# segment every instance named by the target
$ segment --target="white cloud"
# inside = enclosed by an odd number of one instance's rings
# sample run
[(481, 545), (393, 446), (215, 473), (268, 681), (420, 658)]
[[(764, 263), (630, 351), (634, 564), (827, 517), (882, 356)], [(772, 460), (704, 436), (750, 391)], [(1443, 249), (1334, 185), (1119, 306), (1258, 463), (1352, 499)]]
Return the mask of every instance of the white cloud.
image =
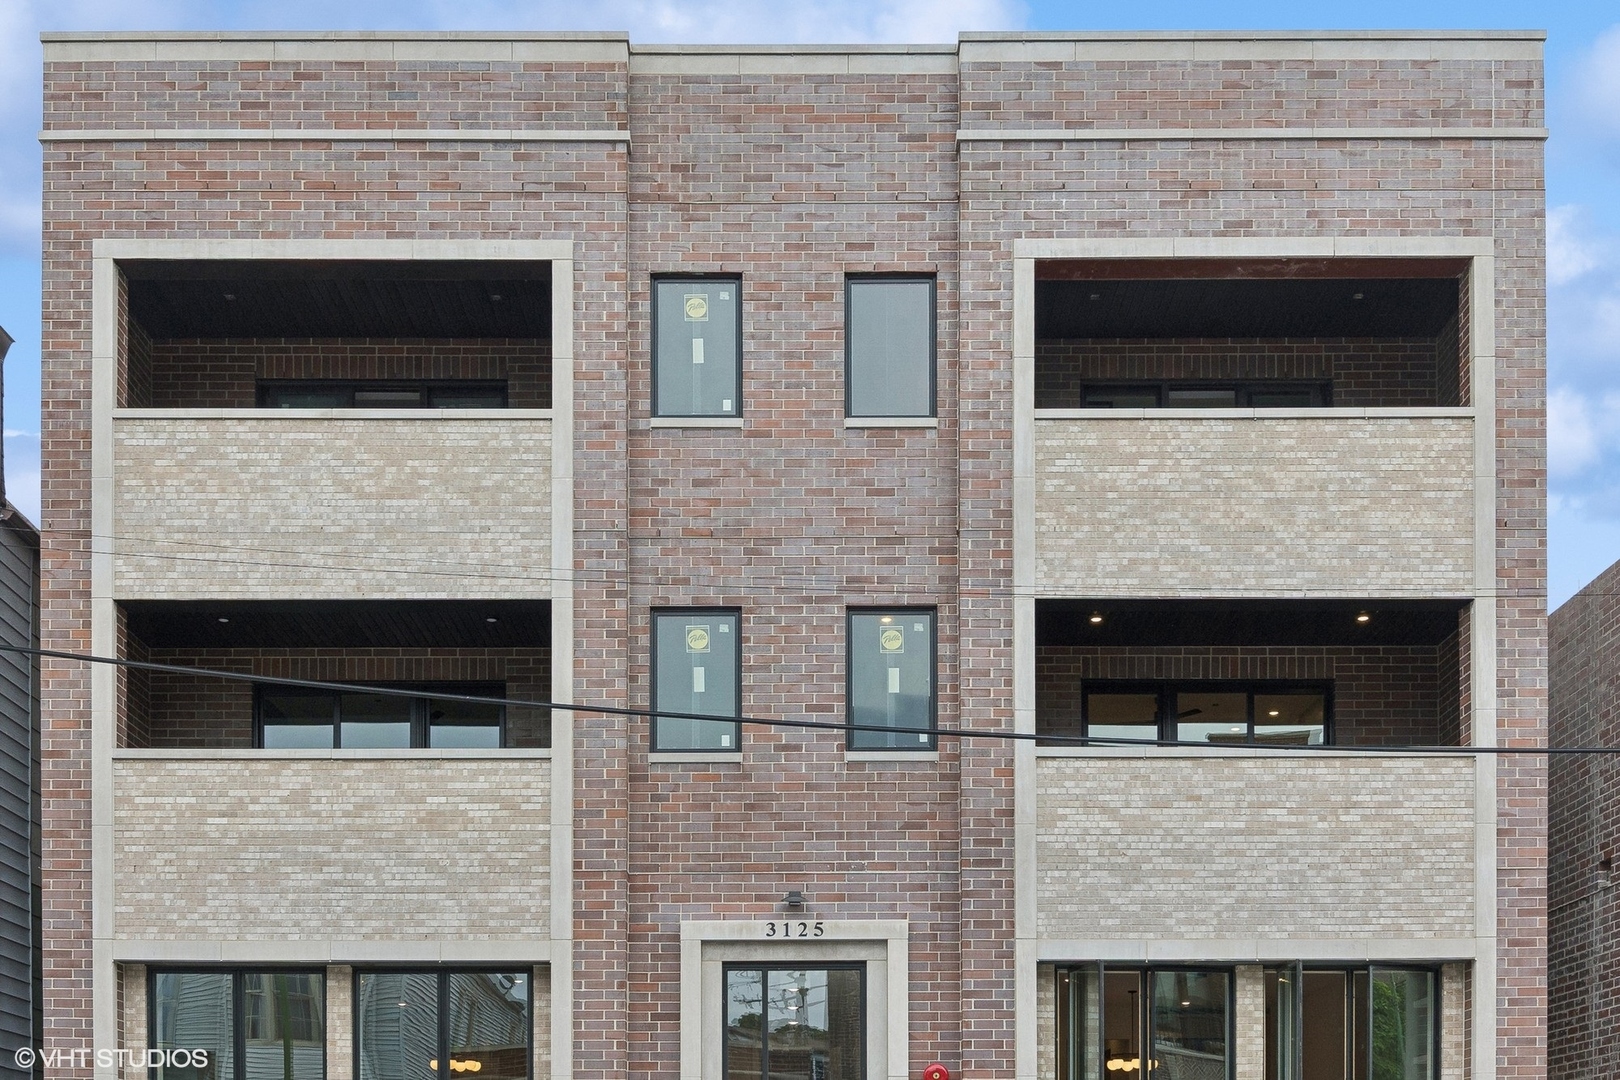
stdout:
[(1570, 282), (1603, 264), (1609, 254), (1607, 242), (1593, 238), (1584, 208), (1577, 205), (1563, 205), (1549, 209), (1547, 216), (1547, 271), (1549, 284), (1556, 286)]
[(1548, 395), (1548, 472), (1554, 476), (1573, 476), (1601, 458), (1601, 446), (1598, 428), (1594, 423), (1588, 401), (1567, 387), (1559, 387)]
[(1577, 108), (1589, 120), (1601, 129), (1620, 135), (1620, 26), (1614, 26), (1599, 36), (1578, 65), (1573, 80)]

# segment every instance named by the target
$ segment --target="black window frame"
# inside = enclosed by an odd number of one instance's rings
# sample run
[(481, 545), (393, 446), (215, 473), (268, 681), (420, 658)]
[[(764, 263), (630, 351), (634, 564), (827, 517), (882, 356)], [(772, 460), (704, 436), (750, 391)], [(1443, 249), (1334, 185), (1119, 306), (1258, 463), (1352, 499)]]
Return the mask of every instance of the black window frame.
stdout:
[[(362, 694), (373, 688), (410, 701), (411, 746), (388, 749), (433, 749), (430, 744), (433, 726), (427, 704), (436, 697), (460, 695), (476, 697), (506, 698), (505, 682), (496, 680), (475, 681), (381, 682), (352, 690), (323, 690), (265, 684), (255, 684), (253, 708), (253, 744), (255, 749), (265, 749), (263, 701), (267, 694), (285, 694), (315, 698), (330, 697), (332, 704), (332, 749), (343, 749), (341, 742), (342, 721), (341, 700), (345, 694)], [(508, 709), (504, 704), (499, 707), (498, 749), (508, 748)], [(449, 726), (487, 726), (483, 725), (444, 725)], [(303, 726), (318, 727), (322, 725), (310, 724)]]
[[(702, 607), (656, 607), (651, 609), (649, 619), (649, 663), (648, 680), (650, 713), (648, 727), (648, 746), (650, 752), (659, 754), (690, 753), (736, 755), (742, 751), (743, 653), (742, 647), (743, 621), (741, 608), (706, 606)], [(662, 617), (697, 617), (728, 617), (734, 620), (733, 640), (735, 677), (734, 692), (737, 719), (734, 725), (731, 748), (659, 747), (658, 742), (659, 719), (658, 692), (658, 620)], [(681, 710), (670, 710), (671, 714), (680, 715)], [(719, 717), (714, 722), (723, 722)]]
[[(1236, 402), (1229, 408), (1332, 408), (1332, 382), (1328, 380), (1288, 379), (1252, 379), (1230, 380), (1208, 379), (1171, 379), (1163, 380), (1101, 379), (1081, 381), (1081, 408), (1104, 409), (1114, 406), (1092, 403), (1089, 399), (1091, 392), (1110, 390), (1142, 393), (1151, 391), (1155, 396), (1156, 404), (1127, 407), (1156, 409), (1203, 408), (1199, 406), (1179, 406), (1165, 404), (1170, 390), (1233, 391)], [(1252, 404), (1255, 393), (1310, 392), (1316, 399), (1312, 404), (1275, 406)]]
[[(677, 272), (650, 275), (649, 298), (649, 357), (650, 411), (652, 417), (664, 419), (741, 419), (744, 414), (743, 375), (745, 350), (743, 337), (744, 309), (743, 276), (739, 273), (693, 273)], [(659, 285), (677, 285), (685, 282), (699, 283), (732, 282), (736, 290), (736, 324), (734, 329), (736, 346), (735, 380), (732, 399), (736, 405), (732, 412), (700, 413), (666, 413), (662, 411), (658, 393), (660, 356), (659, 337)]]
[[(1437, 1080), (1443, 1075), (1442, 1063), (1443, 1034), (1445, 1026), (1443, 972), (1441, 965), (1402, 962), (1370, 963), (1296, 962), (1290, 964), (1268, 963), (1262, 966), (1262, 983), (1265, 999), (1265, 1067), (1267, 1077), (1271, 1076), (1275, 1067), (1272, 1014), (1274, 1003), (1271, 993), (1273, 976), (1285, 971), (1299, 974), (1325, 972), (1346, 975), (1346, 1011), (1354, 999), (1352, 982), (1355, 975), (1366, 975), (1368, 982), (1366, 1028), (1368, 1073), (1372, 1072), (1375, 1035), (1372, 1019), (1375, 1006), (1372, 976), (1378, 972), (1424, 973), (1431, 977), (1430, 1009), (1431, 1013), (1430, 1048), (1431, 1076)], [(1301, 1045), (1303, 1018), (1303, 985), (1296, 989), (1296, 1047)]]
[[(807, 960), (803, 962), (738, 960), (722, 963), (721, 968), (722, 1001), (719, 1011), (721, 1050), (721, 1077), (730, 1077), (727, 1007), (729, 1002), (728, 976), (735, 970), (758, 971), (764, 976), (773, 971), (816, 971), (853, 970), (859, 972), (861, 1032), (859, 1076), (867, 1077), (869, 1064), (868, 1041), (870, 1037), (869, 984), (866, 961)], [(761, 1021), (762, 1040), (761, 1067), (761, 1080), (769, 1076), (768, 1022), (762, 1004)]]
[[(216, 1080), (246, 1080), (247, 1021), (245, 975), (290, 975), (313, 976), (319, 979), (321, 988), (321, 1039), (316, 1043), (320, 1048), (322, 1078), (330, 1077), (330, 1062), (327, 1050), (329, 1027), (326, 1005), (329, 999), (325, 968), (305, 965), (277, 965), (218, 966), (158, 965), (148, 966), (146, 983), (147, 1045), (150, 1050), (157, 1042), (158, 977), (166, 975), (203, 975), (230, 976), (232, 983), (231, 1003), (232, 1019), (232, 1075)], [(160, 1075), (161, 1066), (148, 1064), (148, 1077), (154, 1080)]]
[[(938, 283), (936, 274), (902, 273), (846, 273), (844, 285), (844, 396), (845, 418), (857, 420), (910, 419), (938, 419)], [(924, 282), (929, 286), (929, 310), (928, 411), (920, 413), (877, 412), (863, 413), (855, 411), (853, 369), (854, 358), (853, 309), (853, 290), (859, 283), (881, 283)]]
[(1180, 693), (1247, 693), (1247, 732), (1243, 742), (1208, 743), (1212, 747), (1260, 745), (1255, 738), (1255, 697), (1275, 694), (1320, 693), (1323, 697), (1323, 747), (1336, 745), (1333, 682), (1320, 680), (1118, 680), (1085, 679), (1080, 685), (1080, 734), (1090, 738), (1089, 696), (1094, 693), (1107, 694), (1156, 694), (1158, 699), (1156, 710), (1156, 742), (1177, 742), (1177, 727), (1179, 719), (1175, 714), (1175, 696)]
[[(461, 406), (435, 405), (430, 397), (435, 391), (454, 390), (470, 390), (499, 394), (500, 406), (477, 406), (477, 408), (509, 408), (509, 385), (507, 380), (456, 379), (257, 379), (255, 397), (256, 408), (278, 409), (283, 407), (269, 403), (271, 395), (279, 391), (338, 392), (347, 394), (347, 404), (320, 407), (345, 409), (366, 408), (411, 409), (423, 410), (465, 408)], [(418, 392), (420, 400), (418, 405), (355, 405), (354, 396), (358, 391), (401, 392), (409, 390)]]
[[(845, 751), (916, 753), (937, 751), (939, 715), (939, 670), (940, 626), (937, 606), (863, 606), (846, 608), (845, 617), (844, 679)], [(928, 738), (914, 745), (877, 747), (856, 745), (856, 739), (864, 732), (856, 730), (853, 712), (854, 698), (854, 619), (858, 616), (913, 616), (926, 614), (930, 620), (930, 656), (929, 661), (930, 681)], [(912, 733), (912, 729), (897, 728), (892, 730)]]
[(525, 1080), (535, 1080), (535, 1064), (534, 1001), (536, 990), (536, 980), (533, 966), (509, 966), (495, 965), (457, 966), (367, 965), (354, 967), (351, 973), (350, 999), (351, 1003), (351, 1065), (353, 1077), (361, 1077), (361, 1025), (358, 1006), (360, 999), (360, 979), (366, 975), (436, 975), (436, 993), (438, 1024), (436, 1051), (438, 1064), (437, 1080), (462, 1080), (452, 1076), (448, 1051), (450, 1012), (447, 1006), (449, 979), (458, 975), (522, 975), (529, 981), (524, 1022), (526, 1037)]
[[(1189, 962), (1149, 964), (1122, 962), (1094, 961), (1058, 964), (1055, 969), (1054, 1022), (1056, 1069), (1059, 1080), (1108, 1080), (1106, 1045), (1097, 1047), (1098, 1071), (1094, 1077), (1085, 1076), (1084, 1062), (1073, 1060), (1072, 1005), (1076, 976), (1089, 972), (1095, 975), (1098, 1000), (1098, 1024), (1100, 1037), (1106, 1038), (1106, 975), (1111, 972), (1135, 973), (1141, 976), (1141, 992), (1137, 1002), (1138, 1013), (1136, 1025), (1144, 1057), (1152, 1054), (1154, 1029), (1151, 1000), (1153, 975), (1178, 973), (1224, 974), (1226, 978), (1225, 1080), (1238, 1080), (1236, 1065), (1237, 986), (1235, 964), (1204, 964)], [(1148, 1070), (1140, 1070), (1134, 1075), (1152, 1077)], [(1066, 1034), (1071, 1041), (1067, 1047), (1062, 1043)]]

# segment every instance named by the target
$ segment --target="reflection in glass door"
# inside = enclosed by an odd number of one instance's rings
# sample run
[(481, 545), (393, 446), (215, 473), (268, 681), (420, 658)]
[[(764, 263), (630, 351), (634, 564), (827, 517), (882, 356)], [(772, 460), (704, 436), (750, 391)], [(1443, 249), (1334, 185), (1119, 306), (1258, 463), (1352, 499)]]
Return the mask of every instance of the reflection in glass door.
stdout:
[(1267, 970), (1267, 1080), (1436, 1080), (1436, 975), (1430, 970), (1380, 968), (1303, 970), (1298, 965)]
[(1231, 975), (1229, 971), (1173, 968), (1157, 969), (1111, 969), (1101, 965), (1068, 968), (1058, 972), (1058, 1074), (1061, 1080), (1231, 1080), (1230, 1041)]

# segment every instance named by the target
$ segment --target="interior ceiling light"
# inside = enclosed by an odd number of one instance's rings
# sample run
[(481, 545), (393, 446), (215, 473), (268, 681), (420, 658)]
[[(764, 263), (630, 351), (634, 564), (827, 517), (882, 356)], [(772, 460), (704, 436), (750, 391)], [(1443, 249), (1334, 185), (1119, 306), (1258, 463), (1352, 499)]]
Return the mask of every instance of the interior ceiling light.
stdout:
[(1355, 616), (1355, 621), (1360, 624), (1365, 624), (1370, 622), (1371, 615), (1366, 611), (1361, 611)]
[(1360, 301), (1364, 299), (1364, 293), (1358, 292), (1353, 295), (1353, 300)]
[(1103, 623), (1104, 619), (1103, 615), (1099, 612), (1093, 612), (1089, 617), (1089, 622), (1094, 625), (1099, 625)]
[(498, 619), (493, 616), (487, 616), (484, 621), (488, 624), (493, 624), (497, 623)]
[(1268, 715), (1274, 717), (1280, 716), (1280, 711), (1274, 709), (1269, 711)]
[(232, 293), (223, 293), (223, 298), (227, 301), (234, 301), (236, 298), (236, 294)]
[(222, 624), (226, 624), (230, 621), (228, 617), (222, 617), (217, 617), (217, 621)]

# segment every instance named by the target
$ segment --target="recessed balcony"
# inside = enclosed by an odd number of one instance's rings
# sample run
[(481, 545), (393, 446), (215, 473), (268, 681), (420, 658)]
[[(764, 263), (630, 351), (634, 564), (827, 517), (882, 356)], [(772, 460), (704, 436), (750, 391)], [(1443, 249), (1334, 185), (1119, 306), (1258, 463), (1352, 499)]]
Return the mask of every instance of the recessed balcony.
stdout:
[(132, 261), (120, 264), (125, 316), (121, 323), (118, 404), (111, 417), (108, 483), (113, 589), (120, 598), (548, 597), (552, 559), (552, 358), (549, 267), (547, 263), (357, 262)]
[(1047, 593), (1106, 592), (1116, 596), (1286, 594), (1468, 595), (1474, 572), (1476, 420), (1469, 403), (1468, 316), (1462, 266), (1450, 260), (1112, 261), (1043, 262), (1038, 270), (1033, 434), (1036, 585)]

